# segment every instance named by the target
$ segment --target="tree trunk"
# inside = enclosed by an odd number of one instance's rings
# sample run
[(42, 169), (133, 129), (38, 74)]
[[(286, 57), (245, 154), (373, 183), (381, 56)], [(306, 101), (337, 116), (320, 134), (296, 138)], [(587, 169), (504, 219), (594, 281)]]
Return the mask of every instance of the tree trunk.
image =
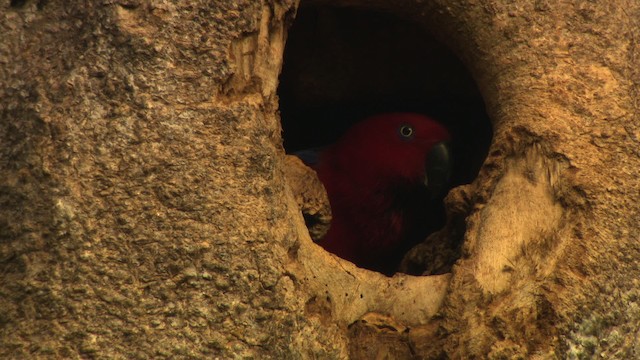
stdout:
[(344, 6), (387, 13), (426, 29), (452, 49), (466, 65), (479, 87), (493, 126), (493, 140), (478, 176), (470, 184), (453, 188), (446, 200), (447, 212), (464, 218), (462, 254), (448, 274), (425, 276), (396, 275), (391, 277), (358, 268), (313, 244), (287, 179), (277, 91), (287, 32), (296, 15), (296, 1), (191, 1), (178, 4), (162, 1), (60, 2), (13, 0), (0, 4), (0, 356), (10, 358), (390, 358), (634, 358), (640, 356), (640, 98), (640, 3), (631, 0), (614, 2), (470, 0), (395, 1), (381, 0), (309, 1), (308, 6)]

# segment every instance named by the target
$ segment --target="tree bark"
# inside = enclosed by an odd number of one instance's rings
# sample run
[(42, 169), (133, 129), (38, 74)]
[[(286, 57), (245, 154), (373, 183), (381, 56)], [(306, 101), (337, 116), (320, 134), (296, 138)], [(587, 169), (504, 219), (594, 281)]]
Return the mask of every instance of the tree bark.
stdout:
[(465, 0), (447, 1), (309, 1), (311, 5), (337, 5), (388, 12), (426, 28), (453, 49), (469, 68), (480, 89), (495, 131), (489, 155), (474, 183), (453, 189), (445, 202), (449, 209), (464, 209), (466, 221), (463, 253), (450, 274), (435, 276), (382, 275), (362, 269), (325, 252), (312, 242), (287, 179), (276, 92), (288, 27), (296, 15), (296, 1), (194, 1), (176, 4), (165, 1), (58, 2), (13, 0), (0, 4), (0, 330), (0, 356), (10, 358), (414, 358), (632, 358), (640, 356), (640, 95), (640, 3), (631, 0), (618, 2)]

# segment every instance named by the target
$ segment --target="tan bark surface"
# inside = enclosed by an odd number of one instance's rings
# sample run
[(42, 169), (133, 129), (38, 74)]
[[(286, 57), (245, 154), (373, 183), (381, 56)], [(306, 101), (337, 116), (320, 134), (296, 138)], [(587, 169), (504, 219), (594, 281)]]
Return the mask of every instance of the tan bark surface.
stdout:
[(188, 2), (14, 2), (1, 5), (0, 96), (2, 100), (0, 140), (2, 214), (0, 220), (2, 274), (0, 304), (2, 312), (1, 358), (111, 358), (286, 357), (292, 352), (300, 311), (289, 299), (295, 295), (293, 281), (283, 268), (287, 253), (296, 236), (283, 199), (287, 199), (281, 167), (283, 157), (274, 93), (284, 37), (284, 22), (292, 18), (291, 4), (263, 4), (254, 1)]
[(640, 356), (640, 65), (640, 5), (637, 1), (595, 2), (573, 1), (350, 1), (330, 2), (388, 12), (419, 24), (450, 46), (463, 60), (478, 83), (494, 126), (493, 142), (480, 174), (472, 184), (453, 189), (446, 204), (466, 218), (463, 253), (450, 274), (418, 277), (399, 274), (391, 278), (361, 270), (313, 245), (291, 187), (287, 183), (276, 92), (287, 28), (296, 17), (294, 1), (228, 1), (172, 3), (168, 1), (59, 2), (11, 0), (0, 4), (0, 356), (8, 358), (389, 358), (632, 358)]

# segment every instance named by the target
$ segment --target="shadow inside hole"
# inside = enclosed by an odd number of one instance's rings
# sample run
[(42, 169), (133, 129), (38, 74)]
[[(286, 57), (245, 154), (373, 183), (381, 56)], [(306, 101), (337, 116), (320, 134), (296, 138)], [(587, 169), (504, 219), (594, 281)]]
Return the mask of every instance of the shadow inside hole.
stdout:
[[(293, 25), (289, 31), (278, 92), (284, 137), (284, 146), (288, 153), (330, 144), (355, 123), (371, 115), (388, 112), (413, 112), (425, 114), (443, 123), (451, 132), (454, 163), (451, 187), (470, 183), (476, 176), (486, 156), (491, 140), (492, 130), (481, 95), (467, 70), (454, 54), (417, 25), (385, 13), (348, 8), (302, 6)], [(437, 236), (440, 245), (431, 249), (445, 249), (444, 264), (436, 269), (412, 263), (410, 273), (446, 273), (458, 257), (464, 231), (464, 221), (448, 219), (447, 227), (444, 207), (439, 203), (436, 215), (427, 219), (429, 234), (443, 228), (447, 234)], [(396, 268), (407, 248), (401, 254), (376, 270), (387, 272), (384, 268)]]
[(19, 8), (23, 7), (26, 3), (26, 0), (11, 0), (10, 2), (10, 6), (14, 8)]

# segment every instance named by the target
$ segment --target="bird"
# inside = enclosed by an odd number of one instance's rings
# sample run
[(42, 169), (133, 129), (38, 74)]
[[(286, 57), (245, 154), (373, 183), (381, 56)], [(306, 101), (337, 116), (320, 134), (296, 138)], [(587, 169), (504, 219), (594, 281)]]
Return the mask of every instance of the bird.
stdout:
[(333, 144), (320, 148), (295, 153), (301, 160), (315, 171), (327, 191), (332, 217), (328, 233), (316, 242), (326, 250), (361, 267), (388, 275), (393, 275), (405, 252), (424, 239), (443, 218), (442, 199), (450, 180), (452, 165), (452, 156), (449, 144), (451, 137), (448, 130), (437, 121), (423, 114), (403, 112), (373, 115), (353, 125)]

